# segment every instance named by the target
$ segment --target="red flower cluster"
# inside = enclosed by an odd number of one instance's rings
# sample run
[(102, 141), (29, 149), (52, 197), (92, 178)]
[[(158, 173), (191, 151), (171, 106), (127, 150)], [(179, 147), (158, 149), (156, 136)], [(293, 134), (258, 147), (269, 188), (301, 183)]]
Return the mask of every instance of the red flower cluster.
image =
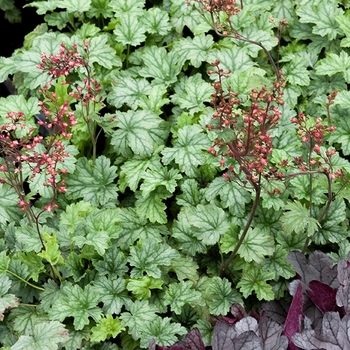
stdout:
[[(229, 75), (230, 71), (224, 72), (219, 66), (220, 62), (217, 60), (212, 65), (216, 67), (216, 71), (209, 71), (210, 76), (214, 74), (218, 76), (218, 80), (213, 83), (216, 92), (212, 95), (212, 104), (215, 110), (213, 117), (213, 123), (207, 126), (209, 130), (218, 130), (218, 136), (209, 152), (220, 157), (224, 156), (237, 162), (249, 182), (257, 183), (259, 175), (269, 176), (269, 167), (268, 158), (272, 151), (272, 140), (269, 131), (277, 125), (281, 113), (277, 106), (283, 104), (282, 97), (283, 94), (281, 90), (284, 84), (278, 82), (274, 84), (273, 90), (269, 90), (265, 85), (259, 90), (253, 89), (250, 95), (250, 104), (247, 108), (239, 98), (237, 93), (231, 91), (230, 88), (225, 92), (222, 85), (223, 79)], [(234, 172), (233, 166), (228, 167), (229, 172), (224, 175), (227, 179), (231, 179), (232, 175), (239, 178), (239, 175)], [(224, 162), (222, 157), (221, 165), (223, 166)]]
[[(64, 180), (57, 182), (57, 176), (66, 172), (63, 170), (57, 170), (58, 163), (64, 162), (64, 158), (68, 156), (61, 141), (57, 140), (50, 143), (50, 147), (44, 149), (38, 145), (43, 144), (43, 137), (38, 135), (36, 129), (30, 128), (25, 137), (21, 138), (16, 138), (16, 132), (17, 128), (26, 128), (25, 119), (22, 112), (17, 113), (11, 112), (5, 117), (10, 121), (0, 128), (0, 145), (2, 155), (0, 169), (4, 176), (0, 178), (0, 183), (6, 183), (16, 190), (19, 197), (19, 205), (23, 211), (30, 206), (30, 202), (25, 199), (25, 195), (23, 189), (24, 178), (22, 172), (25, 166), (31, 170), (31, 174), (28, 180), (33, 180), (37, 175), (45, 173), (47, 180), (43, 185), (52, 188), (55, 197), (56, 190), (64, 193), (66, 189)], [(54, 205), (53, 202), (50, 205), (51, 209)]]
[(85, 61), (77, 51), (77, 46), (78, 45), (74, 44), (72, 49), (65, 48), (67, 47), (62, 42), (59, 54), (55, 55), (50, 55), (48, 56), (44, 53), (41, 54), (42, 62), (37, 66), (40, 70), (45, 71), (54, 78), (57, 78), (61, 76), (68, 76), (71, 71), (81, 66), (85, 66)]
[(236, 6), (236, 1), (234, 0), (196, 0), (197, 4), (198, 2), (204, 11), (205, 10), (211, 13), (218, 13), (221, 11), (226, 12), (228, 16), (230, 16), (235, 15), (241, 11), (240, 7)]
[[(338, 170), (333, 172), (330, 160), (332, 156), (336, 153), (335, 149), (328, 149), (321, 153), (321, 147), (324, 142), (324, 138), (327, 133), (330, 133), (336, 130), (335, 126), (326, 125), (321, 118), (318, 118), (314, 121), (300, 112), (297, 118), (292, 118), (290, 121), (298, 126), (298, 135), (303, 143), (307, 144), (308, 148), (313, 151), (306, 160), (302, 157), (295, 157), (294, 160), (295, 164), (303, 171), (307, 171), (315, 169), (322, 171), (330, 175), (330, 178), (343, 177), (342, 171)], [(283, 164), (284, 166), (288, 164)]]

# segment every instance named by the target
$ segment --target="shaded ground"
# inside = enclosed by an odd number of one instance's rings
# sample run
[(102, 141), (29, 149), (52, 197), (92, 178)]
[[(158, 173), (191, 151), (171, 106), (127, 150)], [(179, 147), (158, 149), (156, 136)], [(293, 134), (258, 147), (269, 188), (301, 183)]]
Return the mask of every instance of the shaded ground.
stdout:
[(5, 13), (0, 10), (0, 56), (10, 57), (14, 50), (18, 48), (22, 47), (24, 38), (25, 34), (26, 35), (34, 29), (38, 24), (42, 23), (42, 16), (36, 15), (36, 8), (28, 7), (30, 8), (23, 8), (29, 1), (20, 0), (16, 0), (15, 3), (16, 7), (21, 11), (22, 15), (22, 19), (21, 23), (9, 23), (5, 18)]

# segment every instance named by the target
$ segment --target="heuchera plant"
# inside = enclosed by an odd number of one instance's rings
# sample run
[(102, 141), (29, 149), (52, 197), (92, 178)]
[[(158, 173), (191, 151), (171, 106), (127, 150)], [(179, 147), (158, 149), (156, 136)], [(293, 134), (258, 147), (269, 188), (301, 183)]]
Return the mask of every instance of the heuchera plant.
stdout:
[[(349, 109), (349, 5), (345, 2), (291, 0), (193, 1), (188, 5), (184, 0), (145, 1), (138, 0), (74, 1), (70, 0), (44, 1), (30, 3), (44, 19), (11, 57), (0, 57), (0, 81), (12, 81), (18, 93), (0, 99), (1, 154), (0, 219), (0, 346), (6, 349), (97, 349), (198, 348), (211, 347), (221, 349), (249, 346), (260, 348), (310, 346), (307, 340), (324, 345), (327, 321), (334, 318), (341, 328), (346, 316), (339, 301), (338, 286), (315, 278), (307, 281), (296, 267), (302, 281), (293, 282), (288, 293), (289, 280), (295, 276), (293, 255), (299, 260), (307, 254), (327, 254), (335, 263), (347, 259), (350, 248), (348, 230), (350, 130), (346, 116)], [(323, 325), (306, 311), (311, 302), (325, 313)], [(328, 296), (323, 302), (316, 296), (322, 292)]]
[(350, 344), (350, 339), (348, 335), (349, 323), (349, 255), (347, 259), (340, 259), (338, 264), (334, 264), (331, 258), (319, 251), (312, 252), (308, 259), (300, 252), (295, 251), (289, 254), (288, 259), (293, 265), (299, 277), (290, 284), (290, 292), (293, 297), (292, 302), (286, 308), (286, 303), (274, 301), (265, 303), (261, 306), (259, 314), (253, 311), (248, 314), (241, 305), (237, 304), (232, 305), (229, 314), (224, 317), (217, 317), (213, 319), (215, 326), (211, 346), (205, 347), (199, 330), (195, 328), (184, 337), (184, 339), (169, 347), (157, 346), (154, 340), (150, 341), (149, 350), (174, 350), (209, 349), (218, 350), (241, 349), (262, 349), (267, 350), (288, 349), (292, 350), (305, 349), (315, 350), (320, 349), (346, 349)]

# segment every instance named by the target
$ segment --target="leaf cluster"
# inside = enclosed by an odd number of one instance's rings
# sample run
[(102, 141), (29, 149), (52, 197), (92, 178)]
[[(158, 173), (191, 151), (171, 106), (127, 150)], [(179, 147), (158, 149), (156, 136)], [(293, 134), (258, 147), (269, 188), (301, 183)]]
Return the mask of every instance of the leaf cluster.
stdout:
[[(25, 37), (24, 45), (10, 57), (0, 57), (0, 83), (11, 77), (18, 94), (0, 98), (0, 127), (5, 126), (8, 112), (23, 113), (23, 126), (14, 130), (16, 137), (25, 137), (27, 129), (39, 135), (39, 125), (34, 122), (41, 101), (54, 110), (66, 105), (77, 120), (71, 129), (72, 138), (64, 144), (67, 155), (58, 166), (67, 189), (55, 197), (57, 207), (51, 213), (44, 209), (52, 195), (43, 184), (46, 180), (41, 172), (31, 179), (31, 164), (21, 172), (22, 197), (31, 197), (30, 207), (36, 220), (30, 222), (18, 205), (18, 191), (4, 182), (0, 184), (0, 347), (7, 349), (37, 348), (48, 349), (147, 349), (151, 340), (151, 349), (167, 349), (193, 329), (175, 348), (203, 349), (211, 345), (214, 349), (243, 348), (245, 344), (257, 349), (285, 348), (292, 341), (308, 348), (317, 344), (326, 348), (331, 340), (322, 338), (334, 322), (343, 331), (347, 321), (345, 277), (331, 266), (329, 256), (335, 261), (347, 258), (350, 249), (348, 224), (350, 129), (347, 113), (349, 106), (349, 5), (347, 1), (270, 1), (242, 0), (243, 8), (229, 18), (222, 11), (217, 18), (248, 40), (218, 35), (210, 25), (210, 18), (182, 0), (145, 1), (141, 0), (44, 0), (29, 3), (45, 20)], [(229, 113), (242, 116), (252, 112), (252, 98), (256, 91), (273, 91), (276, 77), (271, 58), (285, 79), (278, 123), (269, 129), (272, 151), (262, 158), (268, 165), (259, 180), (259, 194), (242, 172), (238, 161), (219, 153), (216, 141), (219, 136), (230, 142), (233, 136), (228, 127), (222, 135), (209, 128), (215, 111), (211, 104), (218, 76), (208, 73), (216, 59), (227, 74), (221, 81), (222, 93), (233, 93), (237, 102)], [(59, 79), (42, 72), (37, 66), (42, 62), (42, 55), (57, 57), (63, 44), (67, 48), (75, 48), (83, 64)], [(334, 124), (335, 131), (325, 135), (316, 151), (311, 140), (302, 141), (297, 124), (291, 122), (302, 114), (308, 118), (306, 129), (322, 124), (322, 131)], [(287, 285), (297, 272), (302, 281), (291, 283), (290, 291), (293, 298), (289, 315), (284, 300), (291, 300)], [(246, 314), (243, 308), (257, 310), (266, 301), (275, 301), (261, 314)], [(46, 100), (41, 93), (49, 80), (48, 95), (55, 94), (55, 103)], [(5, 158), (16, 170), (16, 160), (7, 158), (0, 149), (1, 165)], [(280, 320), (268, 313), (276, 307), (284, 317)], [(305, 319), (302, 328), (292, 316), (292, 312)], [(261, 113), (265, 100), (255, 99)], [(236, 175), (229, 181), (224, 175), (229, 170)], [(335, 336), (339, 348), (348, 346)], [(280, 29), (278, 23), (285, 19), (288, 25)], [(308, 263), (302, 252), (311, 253)], [(258, 118), (251, 125), (258, 131)], [(46, 149), (47, 138), (39, 147)], [(83, 99), (88, 94), (96, 100)], [(320, 301), (319, 294), (328, 296)]]

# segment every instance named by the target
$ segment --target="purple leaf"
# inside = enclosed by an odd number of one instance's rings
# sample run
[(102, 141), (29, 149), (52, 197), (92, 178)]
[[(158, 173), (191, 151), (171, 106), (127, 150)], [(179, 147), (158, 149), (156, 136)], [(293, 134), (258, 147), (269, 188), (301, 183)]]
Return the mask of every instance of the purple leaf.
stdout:
[[(349, 261), (343, 260), (345, 259), (341, 259), (338, 261), (337, 268), (338, 276), (338, 280), (340, 284), (343, 284), (350, 279), (350, 265)], [(350, 253), (349, 251), (349, 255), (350, 257)]]
[(343, 283), (338, 289), (336, 296), (336, 301), (338, 306), (343, 308), (343, 312), (346, 314), (350, 314), (350, 280), (345, 280), (347, 281), (343, 281)]
[(332, 260), (324, 253), (320, 251), (315, 251), (310, 254), (308, 262), (304, 254), (297, 251), (293, 251), (288, 254), (287, 259), (294, 267), (295, 270), (305, 284), (308, 285), (312, 280), (316, 280), (328, 285), (333, 288), (339, 287), (337, 276), (337, 267), (333, 265)]
[(253, 331), (249, 331), (242, 334), (241, 334), (233, 340), (233, 345), (234, 346), (229, 349), (236, 350), (261, 350), (263, 349), (261, 343), (261, 342), (257, 335)]
[(281, 324), (285, 322), (286, 317), (290, 306), (285, 300), (281, 299), (282, 300), (275, 300), (268, 302), (263, 303), (261, 306), (261, 310), (265, 312), (266, 312), (267, 316), (272, 319), (276, 322)]
[(242, 334), (249, 331), (253, 331), (255, 333), (259, 332), (258, 331), (258, 324), (256, 319), (252, 317), (248, 316), (247, 316), (235, 324), (235, 329), (238, 335)]
[(186, 336), (179, 344), (183, 345), (184, 350), (205, 350), (205, 346), (203, 342), (201, 334), (198, 328), (193, 328)]
[(238, 304), (239, 303), (235, 303), (231, 306), (230, 311), (232, 315), (233, 315), (235, 319), (240, 320), (245, 317), (247, 316), (247, 314), (245, 310), (242, 305)]
[(302, 349), (309, 350), (317, 350), (321, 349), (330, 350), (341, 350), (350, 349), (350, 342), (348, 332), (350, 328), (350, 316), (347, 315), (341, 320), (338, 312), (326, 312), (323, 318), (321, 329), (305, 329), (300, 333), (293, 335), (293, 342)]
[(283, 327), (273, 320), (267, 316), (265, 312), (261, 316), (259, 324), (259, 333), (262, 340), (263, 348), (265, 350), (284, 350), (288, 348), (288, 339), (286, 336), (282, 335)]
[(330, 311), (337, 311), (336, 299), (337, 289), (335, 288), (331, 288), (330, 286), (316, 280), (309, 283), (309, 288), (311, 289), (306, 290), (306, 293), (311, 299), (318, 308), (323, 313)]
[(304, 318), (303, 311), (303, 302), (302, 285), (299, 280), (299, 284), (296, 290), (289, 310), (287, 316), (283, 331), (283, 334), (287, 336), (289, 340), (289, 350), (297, 350), (298, 348), (293, 344), (291, 340), (293, 335), (299, 331), (299, 325), (300, 321)]
[(233, 348), (233, 340), (236, 336), (236, 332), (233, 325), (230, 324), (224, 321), (219, 320), (216, 324), (214, 329), (212, 343), (212, 350), (232, 350)]

